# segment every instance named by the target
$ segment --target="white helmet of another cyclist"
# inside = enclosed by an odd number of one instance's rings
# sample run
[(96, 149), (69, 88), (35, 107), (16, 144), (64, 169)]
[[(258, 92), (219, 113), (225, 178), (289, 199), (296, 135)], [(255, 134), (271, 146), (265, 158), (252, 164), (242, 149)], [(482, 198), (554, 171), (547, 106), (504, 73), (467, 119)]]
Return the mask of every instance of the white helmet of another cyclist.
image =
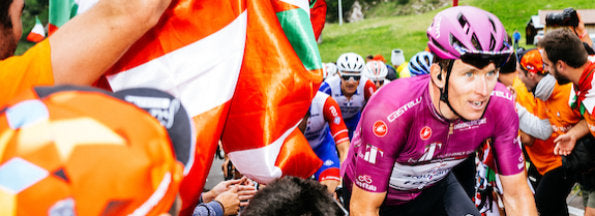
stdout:
[(379, 61), (370, 61), (366, 64), (368, 71), (367, 69), (367, 74), (366, 74), (369, 79), (375, 81), (383, 80), (385, 79), (388, 72), (388, 70), (386, 66), (383, 62)]
[(365, 71), (366, 67), (364, 60), (361, 56), (355, 53), (349, 52), (351, 53), (345, 53), (340, 56), (337, 60), (337, 68), (340, 73), (344, 73), (357, 74), (361, 75), (361, 73)]

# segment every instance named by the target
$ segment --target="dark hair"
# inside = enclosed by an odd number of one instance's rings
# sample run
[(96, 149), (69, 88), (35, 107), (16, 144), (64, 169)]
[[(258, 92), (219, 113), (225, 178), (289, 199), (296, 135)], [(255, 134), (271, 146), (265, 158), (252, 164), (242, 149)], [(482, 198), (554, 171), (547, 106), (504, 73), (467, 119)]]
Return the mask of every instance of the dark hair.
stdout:
[(4, 0), (0, 1), (0, 25), (2, 25), (1, 27), (10, 29), (11, 27), (12, 29), (12, 22), (9, 14), (9, 10), (13, 0)]
[(503, 74), (507, 74), (511, 73), (516, 72), (518, 59), (517, 59), (515, 54), (512, 54), (507, 61), (500, 69), (499, 73)]
[(555, 64), (559, 60), (561, 60), (567, 64), (572, 67), (577, 68), (583, 65), (587, 62), (588, 55), (583, 44), (577, 36), (570, 29), (565, 28), (552, 31), (546, 34), (543, 39), (538, 42), (538, 47), (544, 49), (546, 53), (548, 58), (551, 62)]
[(311, 180), (306, 180), (295, 177), (288, 176), (274, 181), (256, 194), (245, 209), (241, 213), (242, 216), (267, 216), (282, 215), (286, 216), (311, 215), (322, 215), (329, 216), (340, 215), (340, 211), (330, 195), (327, 191), (326, 187), (318, 182)]
[(446, 72), (447, 68), (450, 63), (451, 62), (455, 60), (449, 59), (443, 59), (439, 57), (436, 54), (432, 53), (434, 57), (432, 62), (435, 63), (437, 63), (440, 67), (442, 71)]

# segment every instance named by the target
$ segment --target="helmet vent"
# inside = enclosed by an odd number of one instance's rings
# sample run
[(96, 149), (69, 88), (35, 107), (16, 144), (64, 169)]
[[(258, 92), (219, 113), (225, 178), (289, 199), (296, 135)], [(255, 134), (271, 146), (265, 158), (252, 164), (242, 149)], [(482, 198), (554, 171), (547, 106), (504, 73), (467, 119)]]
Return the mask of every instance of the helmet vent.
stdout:
[(421, 71), (421, 69), (414, 65), (410, 65), (410, 67), (411, 67), (416, 71)]
[(472, 36), (471, 41), (476, 50), (483, 50), (479, 41), (477, 38), (476, 34), (474, 33)]
[(458, 21), (461, 26), (465, 32), (465, 34), (468, 34), (470, 30), (470, 25), (465, 16), (464, 17), (462, 13), (460, 13), (459, 16)]
[(490, 23), (493, 30), (493, 32), (497, 32), (495, 23), (494, 22), (491, 18), (492, 17), (488, 17), (488, 19)]
[(455, 35), (450, 34), (450, 41), (452, 45), (456, 49), (460, 52), (462, 52), (461, 48), (466, 49), (468, 48), (462, 44), (464, 43), (462, 43), (455, 37), (453, 36)]
[(494, 50), (495, 48), (496, 41), (493, 35), (491, 35), (490, 38), (490, 43), (489, 50)]
[(430, 60), (428, 55), (426, 55), (423, 57), (423, 61), (425, 62), (422, 62), (426, 65), (430, 65), (429, 64), (431, 60)]

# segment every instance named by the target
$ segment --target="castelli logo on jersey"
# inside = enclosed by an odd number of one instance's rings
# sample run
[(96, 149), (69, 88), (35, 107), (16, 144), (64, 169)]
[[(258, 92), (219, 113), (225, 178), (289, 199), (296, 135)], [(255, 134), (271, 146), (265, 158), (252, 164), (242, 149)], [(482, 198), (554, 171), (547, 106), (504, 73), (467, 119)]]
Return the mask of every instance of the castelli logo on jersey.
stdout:
[(430, 138), (432, 134), (432, 131), (430, 127), (426, 126), (424, 127), (420, 130), (420, 137), (422, 140), (426, 140)]
[(385, 136), (386, 135), (388, 130), (387, 126), (385, 122), (380, 120), (381, 121), (376, 121), (373, 126), (373, 132), (376, 136), (381, 137)]

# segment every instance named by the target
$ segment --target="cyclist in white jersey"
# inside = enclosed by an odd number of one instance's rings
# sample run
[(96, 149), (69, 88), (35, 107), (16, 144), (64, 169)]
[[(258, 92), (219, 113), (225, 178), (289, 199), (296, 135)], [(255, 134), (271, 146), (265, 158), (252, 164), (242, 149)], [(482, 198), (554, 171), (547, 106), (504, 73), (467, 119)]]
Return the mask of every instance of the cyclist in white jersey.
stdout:
[(366, 72), (366, 66), (364, 60), (360, 55), (353, 53), (344, 53), (337, 60), (338, 76), (327, 78), (322, 84), (319, 90), (331, 96), (339, 104), (343, 118), (348, 129), (349, 137), (351, 139), (360, 117), (361, 112), (366, 102), (376, 90), (375, 84), (362, 75)]
[(339, 172), (340, 162), (344, 161), (350, 144), (346, 127), (341, 114), (340, 108), (333, 98), (326, 94), (321, 92), (317, 92), (306, 116), (299, 127), (303, 132), (311, 147), (316, 154), (324, 163), (315, 174), (315, 179), (326, 185), (329, 192), (333, 194), (341, 180)]

